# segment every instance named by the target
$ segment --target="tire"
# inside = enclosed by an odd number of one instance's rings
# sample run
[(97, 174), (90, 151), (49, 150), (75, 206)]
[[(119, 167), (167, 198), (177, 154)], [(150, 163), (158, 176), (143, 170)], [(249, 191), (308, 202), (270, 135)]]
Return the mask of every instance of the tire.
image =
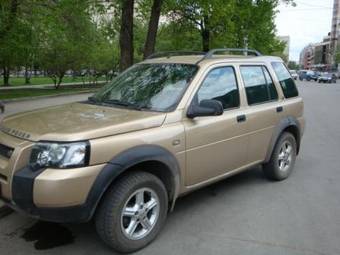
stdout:
[[(154, 240), (164, 224), (167, 216), (168, 208), (168, 195), (163, 183), (155, 176), (149, 173), (137, 171), (124, 176), (116, 183), (110, 187), (100, 205), (95, 217), (95, 223), (97, 231), (102, 240), (112, 248), (117, 251), (123, 253), (128, 253), (136, 251), (144, 247)], [(151, 200), (156, 205), (149, 210), (139, 207), (142, 205), (146, 208), (148, 204), (152, 205)], [(135, 228), (131, 227), (132, 234), (127, 233), (130, 226), (136, 226)], [(123, 216), (123, 209), (129, 214), (129, 216)], [(148, 218), (149, 225), (144, 221)], [(145, 200), (142, 202), (138, 202), (137, 195), (140, 201)], [(143, 227), (147, 225), (148, 229)], [(139, 196), (141, 193), (144, 195)]]
[[(296, 159), (296, 155), (297, 149), (295, 137), (290, 133), (284, 131), (278, 140), (276, 144), (269, 162), (263, 165), (263, 171), (266, 177), (271, 180), (277, 181), (281, 181), (289, 177), (294, 167)], [(291, 146), (290, 147), (290, 153), (287, 152), (288, 148), (287, 145)], [(279, 158), (280, 156), (282, 159), (281, 161)], [(287, 150), (284, 152), (285, 148)]]

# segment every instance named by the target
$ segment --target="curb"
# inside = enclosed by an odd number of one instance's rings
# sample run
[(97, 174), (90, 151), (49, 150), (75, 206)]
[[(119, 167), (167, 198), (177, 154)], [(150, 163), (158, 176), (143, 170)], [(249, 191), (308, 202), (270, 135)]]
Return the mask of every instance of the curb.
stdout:
[(43, 99), (48, 98), (52, 98), (64, 96), (70, 95), (68, 96), (84, 94), (95, 92), (95, 90), (91, 89), (93, 90), (88, 90), (79, 92), (63, 93), (58, 94), (54, 95), (50, 95), (31, 97), (27, 97), (8, 99), (4, 99), (0, 101), (6, 104), (8, 104), (18, 102), (22, 102), (26, 101)]
[[(11, 86), (7, 86), (9, 87), (4, 86), (0, 86), (0, 91), (3, 90), (10, 90), (29, 89), (43, 89), (54, 88), (54, 84), (41, 84), (37, 85), (29, 85)], [(107, 83), (106, 81), (97, 81), (97, 83), (86, 82), (86, 83), (79, 82), (69, 83), (63, 83), (59, 86), (63, 87), (67, 87), (69, 86), (71, 87), (73, 86), (96, 85), (94, 84), (99, 85)]]

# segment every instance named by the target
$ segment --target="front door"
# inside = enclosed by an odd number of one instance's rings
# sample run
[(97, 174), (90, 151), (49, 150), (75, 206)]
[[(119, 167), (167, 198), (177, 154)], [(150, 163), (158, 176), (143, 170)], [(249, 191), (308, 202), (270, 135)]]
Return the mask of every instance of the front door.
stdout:
[(230, 66), (223, 66), (213, 68), (209, 71), (193, 99), (193, 103), (198, 103), (202, 100), (207, 99), (212, 99), (219, 100), (222, 104), (224, 108), (224, 114), (220, 116), (200, 117), (193, 119), (186, 119), (184, 122), (186, 133), (186, 152), (187, 172), (186, 185), (191, 186), (224, 174), (229, 171), (236, 169), (242, 166), (246, 158), (246, 148), (248, 143), (246, 122), (243, 115), (243, 110), (240, 106), (240, 96), (234, 67)]

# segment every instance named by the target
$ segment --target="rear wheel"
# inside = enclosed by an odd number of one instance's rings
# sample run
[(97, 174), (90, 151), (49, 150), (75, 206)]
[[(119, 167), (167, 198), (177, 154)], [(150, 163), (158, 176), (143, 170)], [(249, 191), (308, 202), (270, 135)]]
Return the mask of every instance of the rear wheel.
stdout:
[(123, 178), (109, 189), (102, 202), (96, 215), (95, 221), (98, 234), (107, 244), (117, 251), (125, 253), (129, 252), (133, 252), (142, 248), (154, 240), (164, 224), (167, 215), (168, 205), (168, 199), (167, 192), (162, 182), (154, 175), (144, 172), (133, 172)]
[(286, 179), (291, 173), (294, 167), (296, 158), (296, 141), (294, 136), (290, 133), (284, 132), (280, 137), (275, 147), (271, 157), (270, 161), (263, 166), (263, 170), (266, 177), (272, 180), (279, 181)]

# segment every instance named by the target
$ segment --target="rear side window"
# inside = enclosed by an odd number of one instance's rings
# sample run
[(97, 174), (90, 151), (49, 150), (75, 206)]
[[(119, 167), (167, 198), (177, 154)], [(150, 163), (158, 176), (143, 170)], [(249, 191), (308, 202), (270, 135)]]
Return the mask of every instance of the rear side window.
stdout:
[(274, 62), (273, 61), (272, 66), (277, 77), (279, 81), (284, 94), (285, 98), (289, 98), (298, 96), (298, 91), (296, 87), (295, 83), (291, 77), (290, 73), (289, 72), (283, 63), (278, 62)]
[(199, 104), (203, 100), (212, 99), (220, 101), (222, 104), (224, 109), (234, 108), (239, 106), (240, 101), (239, 98), (239, 94), (235, 72), (233, 67), (220, 67), (214, 69), (208, 73), (197, 93), (196, 101), (197, 99)]
[(246, 91), (247, 99), (249, 105), (263, 103), (274, 100), (278, 100), (278, 95), (275, 87), (271, 77), (267, 70), (264, 66), (241, 66), (240, 68)]

